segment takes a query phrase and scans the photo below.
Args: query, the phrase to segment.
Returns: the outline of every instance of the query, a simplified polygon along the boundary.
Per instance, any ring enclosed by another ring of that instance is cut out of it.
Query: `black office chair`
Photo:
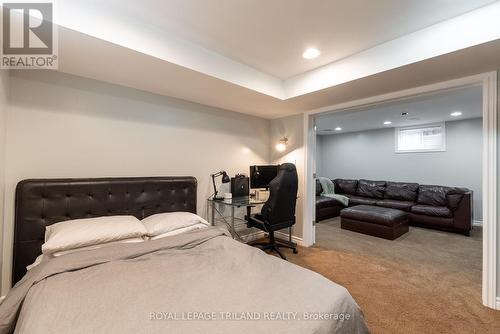
[[[255,214],[247,217],[247,227],[255,227],[268,233],[269,235],[269,243],[255,243],[250,245],[257,246],[263,250],[269,250],[274,251],[279,254],[282,259],[286,260],[285,256],[280,252],[279,247],[292,249],[294,253],[297,253],[296,246],[280,244],[276,242],[274,234],[275,231],[290,227],[294,225],[296,221],[295,216],[295,210],[297,197],[298,183],[298,178],[295,165],[290,163],[286,163],[281,165],[277,176],[269,183],[270,194],[268,199],[263,206],[260,214]]]

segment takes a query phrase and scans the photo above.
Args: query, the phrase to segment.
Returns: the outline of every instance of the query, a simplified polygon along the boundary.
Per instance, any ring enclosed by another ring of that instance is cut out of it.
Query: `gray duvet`
[[[224,229],[210,228],[137,244],[118,244],[95,250],[79,252],[43,261],[29,272],[10,292],[0,307],[0,333],[135,333],[302,333],[368,333],[361,310],[346,289],[315,273],[233,240]]]

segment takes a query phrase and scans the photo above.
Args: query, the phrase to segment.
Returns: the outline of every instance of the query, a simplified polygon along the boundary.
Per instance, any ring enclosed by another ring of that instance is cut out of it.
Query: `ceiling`
[[[362,108],[343,112],[329,113],[320,116],[316,119],[317,133],[320,135],[333,135],[342,133],[362,131],[376,129],[410,126],[482,117],[482,87],[471,87],[469,88],[463,88],[433,95],[405,100],[373,107]],[[463,114],[457,117],[451,117],[450,112],[459,111]],[[384,121],[392,121],[391,125],[384,125]],[[336,126],[343,129],[340,131],[335,131]],[[403,111],[409,114],[406,116],[402,116]]]
[[[375,46],[494,2],[495,0],[341,0],[212,0],[208,1],[192,0],[145,0],[139,1],[107,0],[102,2],[102,9],[106,15],[133,18],[143,24],[148,24],[182,37],[194,43],[281,79],[286,79],[357,53]],[[321,50],[321,55],[316,60],[306,60],[301,57],[302,53],[308,46],[314,46]]]
[[[132,1],[114,0],[56,0],[54,20],[58,29],[58,51],[59,71],[75,75],[233,111],[271,119],[318,109],[349,101],[500,69],[500,24],[500,1],[482,0],[356,0],[349,1],[291,0],[171,0],[167,1],[153,0]],[[317,59],[306,61],[300,56],[304,48],[312,44],[323,52]]]

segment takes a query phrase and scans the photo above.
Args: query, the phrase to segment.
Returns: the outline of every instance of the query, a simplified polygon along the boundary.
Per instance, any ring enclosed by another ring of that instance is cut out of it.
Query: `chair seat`
[[[263,218],[261,214],[257,213],[258,214],[252,214],[247,221],[247,226],[250,227],[254,227],[264,231],[275,231],[290,227],[290,226],[294,225],[295,221],[289,221],[289,220],[281,222],[270,224],[266,221]]]
[[[253,214],[249,217],[248,218],[247,222],[253,227],[257,227],[261,225],[265,224],[265,222],[263,219],[262,215],[259,213],[255,214]]]

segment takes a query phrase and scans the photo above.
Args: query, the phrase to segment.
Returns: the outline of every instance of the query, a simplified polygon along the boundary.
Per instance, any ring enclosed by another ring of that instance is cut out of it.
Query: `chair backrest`
[[[277,176],[269,183],[270,194],[268,200],[263,206],[261,212],[263,218],[272,224],[295,220],[295,210],[297,198],[298,184],[298,178],[295,165],[290,163],[286,163],[281,165]]]

